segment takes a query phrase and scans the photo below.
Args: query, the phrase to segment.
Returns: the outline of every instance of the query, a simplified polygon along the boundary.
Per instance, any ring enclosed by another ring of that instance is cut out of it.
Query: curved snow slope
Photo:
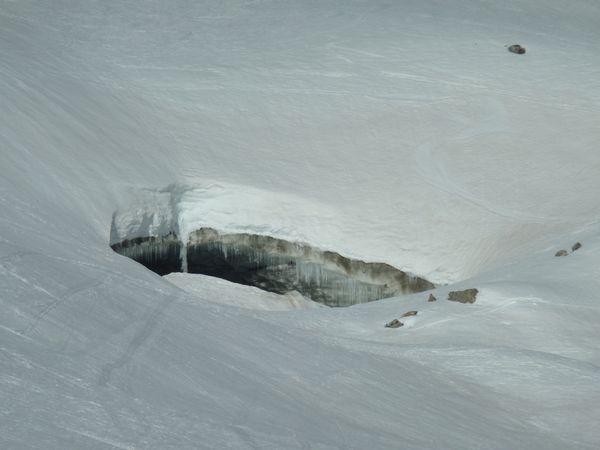
[[[0,0],[0,448],[471,448],[597,448],[600,393],[598,334],[600,142],[600,5],[594,1],[428,1],[134,1],[106,2],[65,0],[42,2]],[[171,184],[193,186],[199,198],[187,197],[190,222],[234,232],[252,231],[306,242],[364,260],[382,261],[442,284],[474,277],[456,287],[478,287],[482,293],[474,305],[456,305],[442,299],[430,304],[418,295],[345,310],[259,311],[206,302],[202,294],[186,293],[108,248],[111,213],[140,199],[139,191],[156,192]],[[397,330],[385,330],[382,325],[408,309],[423,311]],[[565,259],[551,256],[578,239],[585,246]],[[526,55],[512,55],[503,47],[516,42],[528,48]]]
[[[326,308],[321,304],[310,300],[297,292],[291,292],[282,295],[264,291],[258,288],[237,284],[218,278],[198,274],[178,273],[172,273],[163,277],[170,282],[184,290],[194,294],[206,301],[249,309],[276,311],[297,310],[315,308]]]

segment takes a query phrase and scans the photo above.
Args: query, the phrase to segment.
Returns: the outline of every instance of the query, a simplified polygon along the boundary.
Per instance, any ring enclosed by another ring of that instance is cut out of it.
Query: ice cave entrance
[[[292,242],[267,236],[241,233],[229,234],[210,228],[200,228],[190,234],[185,242],[173,231],[160,236],[140,237],[113,242],[111,246],[113,250],[138,262],[160,275],[176,272],[186,272],[213,276],[280,294],[296,291],[316,302],[335,307],[348,306],[404,294],[432,289],[434,285],[425,279],[409,274],[384,263],[369,263],[348,258],[331,251],[324,251],[302,243]]]

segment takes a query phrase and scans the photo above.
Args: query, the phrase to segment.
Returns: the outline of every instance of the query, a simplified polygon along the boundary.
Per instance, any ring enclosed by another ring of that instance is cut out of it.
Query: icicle
[[[180,244],[180,251],[181,271],[187,274],[188,270],[188,266],[187,253],[188,249],[189,241],[184,243],[181,239]]]

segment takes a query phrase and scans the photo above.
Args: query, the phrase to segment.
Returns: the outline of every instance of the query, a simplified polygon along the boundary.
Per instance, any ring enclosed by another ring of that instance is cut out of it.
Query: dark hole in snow
[[[126,256],[142,264],[149,269],[162,276],[174,272],[181,272],[181,252],[182,244],[178,237],[173,232],[167,235],[160,237],[141,237],[124,240],[110,246],[114,251],[118,253]]]
[[[422,278],[411,275],[384,263],[369,263],[344,257],[338,253],[316,249],[305,244],[291,242],[267,236],[247,234],[223,234],[211,228],[202,228],[191,233],[186,247],[174,232],[161,237],[144,237],[126,240],[110,245],[115,251],[139,262],[160,275],[184,271],[212,276],[282,294],[295,290],[315,301],[331,306],[348,306],[412,292],[420,292],[434,288],[433,284]]]

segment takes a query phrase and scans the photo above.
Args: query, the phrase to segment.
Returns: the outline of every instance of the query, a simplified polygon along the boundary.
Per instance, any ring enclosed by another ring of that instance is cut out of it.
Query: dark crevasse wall
[[[422,278],[413,276],[384,263],[368,263],[348,258],[334,252],[317,249],[305,244],[286,241],[267,236],[247,234],[223,234],[211,228],[201,228],[190,234],[186,250],[183,254],[186,261],[180,260],[182,245],[174,233],[161,237],[139,238],[121,242],[112,246],[114,250],[139,262],[161,275],[187,267],[187,272],[215,276],[234,282],[258,287],[271,292],[284,293],[295,290],[315,301],[331,306],[348,306],[398,295],[432,289],[435,285]]]
[[[187,252],[187,264],[189,273],[200,273],[217,276],[241,283],[255,286],[274,292],[282,293],[295,290],[315,301],[331,306],[347,306],[359,303],[363,303],[404,293],[421,291],[433,288],[432,284],[421,278],[411,276],[389,265],[381,263],[369,263],[344,257],[334,252],[319,250],[304,244],[287,241],[266,236],[246,234],[222,234],[210,228],[202,228],[190,234]]]
[[[114,251],[130,258],[142,264],[149,269],[160,275],[165,275],[174,272],[181,272],[181,252],[182,244],[176,233],[169,233],[168,235],[157,237],[153,236],[149,237],[139,237],[122,241],[110,246]]]

